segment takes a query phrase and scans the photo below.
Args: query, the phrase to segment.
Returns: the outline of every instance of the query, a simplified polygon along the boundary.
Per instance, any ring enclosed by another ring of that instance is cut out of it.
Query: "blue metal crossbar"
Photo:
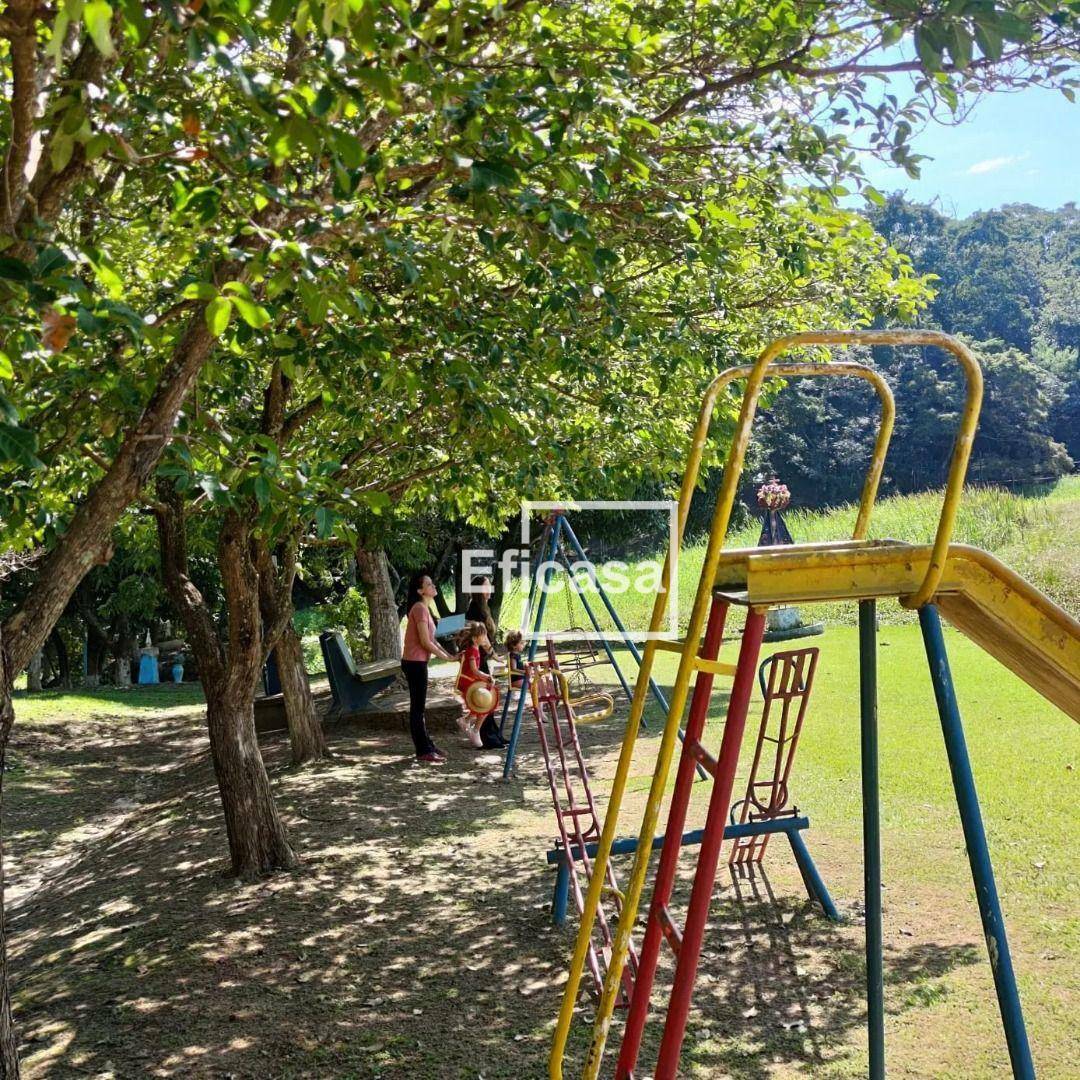
[[[809,827],[809,819],[803,816],[726,825],[723,839],[732,840],[752,836],[781,833],[787,836],[809,896],[819,904],[829,921],[842,922],[841,917],[800,833]],[[570,877],[568,859],[571,852],[573,858],[581,860],[580,848],[574,846],[569,854],[561,848],[550,849],[546,856],[548,864],[558,864],[558,868],[552,904],[553,923],[563,925],[568,911]],[[637,851],[637,837],[627,837],[614,840],[610,854],[628,854]],[[703,828],[684,833],[681,842],[683,846],[700,844],[704,834]],[[654,851],[663,849],[664,835],[657,835],[651,845]],[[591,857],[596,853],[598,842],[585,845],[585,852]]]

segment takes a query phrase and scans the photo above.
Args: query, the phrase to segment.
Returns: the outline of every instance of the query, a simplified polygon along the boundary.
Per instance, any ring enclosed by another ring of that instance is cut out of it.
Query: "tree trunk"
[[[6,915],[4,901],[5,884],[3,862],[3,781],[5,773],[6,752],[14,717],[12,702],[12,687],[15,672],[10,668],[4,646],[2,626],[0,626],[0,1080],[17,1080],[20,1074],[16,1037],[12,1018],[7,961],[6,938]]]
[[[327,755],[326,743],[316,710],[304,662],[302,643],[291,621],[283,630],[275,646],[275,652],[282,691],[291,746],[293,763],[297,765],[322,759]]]
[[[386,555],[383,548],[367,549],[359,545],[356,550],[356,561],[362,590],[368,605],[372,656],[374,660],[399,660],[402,654],[400,621]]]
[[[42,650],[39,649],[32,657],[27,668],[27,691],[31,693],[42,691],[42,678],[43,656]]]
[[[52,684],[54,688],[67,689],[71,687],[70,659],[65,641],[58,629],[54,628],[49,637],[49,642],[52,646],[55,653],[56,671]]]
[[[207,720],[213,761],[224,812],[233,873],[248,879],[279,869],[291,869],[298,864],[274,802],[271,787],[258,744],[254,721],[254,698],[263,658],[262,624],[259,607],[259,577],[252,559],[250,531],[243,517],[233,509],[226,513],[218,539],[217,554],[228,621],[228,645],[219,640],[214,620],[202,594],[188,574],[183,499],[169,483],[158,480],[159,506],[155,509],[163,574],[167,591],[186,628],[189,644],[197,660],[207,703]]]
[[[212,757],[224,813],[233,874],[241,878],[252,879],[279,869],[292,869],[298,863],[275,805],[269,780],[257,741],[254,723],[254,694],[257,675],[256,671],[251,674],[246,695],[238,681],[229,680],[234,689],[204,683],[207,695],[207,715]]]

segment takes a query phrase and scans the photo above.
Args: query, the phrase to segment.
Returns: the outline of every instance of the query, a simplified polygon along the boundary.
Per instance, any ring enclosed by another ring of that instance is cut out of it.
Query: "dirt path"
[[[12,966],[27,1077],[274,1077],[538,1078],[546,1075],[546,1057],[572,932],[552,930],[547,912],[553,875],[542,859],[554,830],[546,789],[531,739],[525,745],[520,780],[502,783],[500,757],[449,744],[450,763],[440,770],[415,766],[400,733],[338,729],[330,738],[335,760],[310,770],[291,771],[282,739],[263,742],[280,805],[303,858],[302,871],[249,886],[222,877],[225,841],[198,710],[178,711],[152,723],[118,721],[32,747],[10,803],[21,902],[12,920]],[[861,932],[855,907],[848,927],[832,927],[807,902],[791,862],[781,854],[753,885],[721,886],[684,1059],[687,1073],[704,1076],[857,1076],[862,1066]],[[980,957],[976,940],[930,909],[940,924],[889,947],[891,1025],[908,1026],[947,975],[964,978]],[[810,839],[838,899],[857,895],[857,850],[823,836]],[[619,716],[583,731],[583,743],[600,776],[610,776],[621,726]],[[580,1056],[587,1025],[576,1025],[573,1053]],[[892,1076],[930,1075],[919,1063]],[[653,1056],[659,1025],[652,1025],[646,1052]]]

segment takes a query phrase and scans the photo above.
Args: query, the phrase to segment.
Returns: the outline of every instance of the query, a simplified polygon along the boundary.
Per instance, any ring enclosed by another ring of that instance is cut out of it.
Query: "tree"
[[[918,280],[835,204],[858,169],[844,124],[867,134],[873,148],[911,165],[911,126],[933,101],[955,106],[962,91],[1041,80],[1072,90],[1053,59],[1076,44],[1076,18],[1065,8],[987,4],[925,13],[915,5],[693,5],[671,2],[554,7],[524,0],[503,3],[240,2],[144,5],[12,0],[0,21],[8,110],[1,186],[5,232],[0,330],[5,540],[46,547],[31,589],[0,630],[0,739],[10,730],[10,681],[43,642],[88,570],[109,560],[111,528],[144,490],[166,448],[207,450],[205,396],[247,350],[294,349],[272,338],[294,324],[351,326],[355,354],[381,395],[415,395],[428,374],[444,397],[429,408],[441,439],[459,434],[469,405],[517,434],[537,436],[560,402],[582,410],[518,469],[535,481],[574,451],[576,475],[597,478],[640,440],[639,474],[663,462],[685,427],[677,405],[720,352],[742,350],[767,332],[827,316],[853,321],[883,308],[911,315],[922,293]],[[266,642],[258,600],[258,562],[246,545],[272,539],[242,515],[254,488],[223,500],[217,550],[229,612],[228,654],[211,680],[232,703],[209,720],[229,748],[214,764],[259,800],[248,821],[226,812],[235,869],[240,873],[293,862],[273,819],[266,775],[236,700]],[[924,70],[918,101],[870,106],[867,82],[886,72]],[[357,434],[344,452],[375,471],[356,491],[391,493],[404,477]],[[506,377],[518,353],[529,357],[528,384],[549,387],[517,426],[504,420],[523,383]],[[17,1073],[9,1017],[0,1000],[0,1062],[4,1076]],[[170,494],[166,512],[169,552],[179,551],[184,513]],[[447,498],[453,513],[475,514],[475,488]],[[880,58],[910,33],[917,59]],[[239,469],[254,486],[257,470],[245,456]],[[368,431],[380,413],[356,407]],[[663,345],[645,373],[633,364]],[[168,574],[186,590],[180,563]],[[831,128],[815,122],[824,103]]]

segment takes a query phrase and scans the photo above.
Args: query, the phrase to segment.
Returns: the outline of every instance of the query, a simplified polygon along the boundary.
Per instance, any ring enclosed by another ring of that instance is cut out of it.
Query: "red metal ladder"
[[[649,1010],[651,992],[662,941],[666,941],[676,955],[676,968],[654,1080],[672,1080],[675,1076],[707,920],[747,715],[765,626],[765,611],[748,608],[718,756],[713,757],[701,743],[715,678],[707,665],[718,656],[729,603],[724,598],[714,595],[699,655],[698,673],[694,685],[655,884],[639,954],[633,994],[616,1069],[616,1077],[631,1080]],[[700,762],[714,779],[684,927],[680,929],[669,911],[696,764]]]
[[[731,809],[732,824],[738,811],[740,824],[797,815],[797,807],[789,804],[789,780],[806,713],[819,654],[817,647],[774,653],[761,664],[758,675],[764,706],[745,797]],[[743,867],[762,862],[771,833],[735,838],[729,854],[729,865]],[[758,780],[767,744],[775,746],[769,779]],[[779,701],[780,708],[772,708]]]
[[[548,660],[526,663],[526,676],[559,832],[557,843],[565,857],[570,880],[570,892],[580,916],[584,908],[583,873],[586,888],[592,874],[592,861],[587,846],[599,838],[600,830],[588,772],[577,734],[576,720],[566,678],[560,670],[553,641],[549,639],[547,644]],[[597,993],[601,992],[612,946],[611,920],[602,901],[598,909],[593,940],[589,947],[587,962]],[[631,941],[627,964],[623,970],[619,1005],[629,1005],[638,966],[637,953]],[[603,895],[611,898],[614,918],[618,918],[622,908],[622,895],[609,860],[606,872],[606,884]]]

